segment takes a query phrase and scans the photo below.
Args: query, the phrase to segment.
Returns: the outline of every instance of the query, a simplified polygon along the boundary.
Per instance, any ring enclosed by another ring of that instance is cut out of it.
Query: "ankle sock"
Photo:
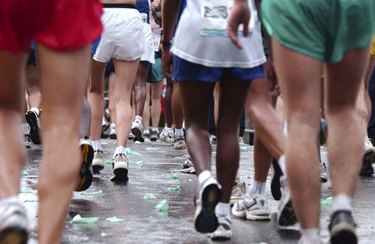
[[[247,193],[248,197],[252,198],[253,197],[256,195],[264,196],[265,194],[265,192],[266,182],[262,182],[253,180]]]
[[[307,229],[301,229],[301,232],[300,230],[302,237],[301,235],[302,243],[305,244],[311,244],[320,243],[319,230],[318,228],[311,228]]]
[[[331,214],[335,212],[335,211],[344,210],[351,211],[352,209],[352,198],[349,196],[345,194],[338,194],[334,196],[333,199],[331,210]]]
[[[210,171],[206,170],[202,172],[198,175],[198,180],[199,184],[203,182],[209,178],[213,176],[212,175]]]
[[[114,155],[115,156],[119,154],[123,154],[126,155],[126,148],[122,146],[117,146],[115,150]]]
[[[34,107],[33,107],[29,109],[31,110],[29,111],[35,112],[39,117],[39,112],[40,112],[38,108]]]
[[[220,202],[216,205],[215,212],[217,216],[229,216],[230,214],[230,207],[229,203],[226,203]]]
[[[92,141],[91,141],[93,148],[94,151],[99,151],[97,150],[103,151],[102,149],[101,140],[94,140]]]

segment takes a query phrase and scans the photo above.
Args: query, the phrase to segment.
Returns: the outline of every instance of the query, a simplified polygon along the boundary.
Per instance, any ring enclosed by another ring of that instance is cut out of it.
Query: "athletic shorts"
[[[103,29],[100,20],[100,16],[102,12],[102,4],[97,0],[4,0],[0,0],[0,49],[5,49],[13,53],[28,52],[30,48],[30,41],[34,40],[50,48],[58,50],[68,50],[82,47],[88,44],[98,37]]]
[[[155,63],[154,46],[154,41],[150,24],[146,23],[143,23],[144,45],[144,52],[140,60],[142,61],[146,61],[152,64]]]
[[[144,44],[143,23],[139,12],[133,5],[123,4],[104,4],[104,12],[101,18],[104,28],[100,41],[93,58],[99,62],[107,63],[112,58],[124,61],[133,61],[141,58],[141,57],[144,52]]]
[[[354,49],[367,48],[370,44],[372,36],[375,30],[375,0],[289,0],[285,1],[275,0],[262,0],[262,13],[263,23],[268,33],[279,42],[283,46],[294,51],[322,61],[333,63],[337,63],[341,61],[346,51]]]
[[[371,52],[371,57],[375,57],[375,37],[374,35],[372,39]]]
[[[260,65],[253,68],[229,68],[213,67],[209,67],[189,62],[174,55],[173,76],[173,80],[180,82],[183,81],[198,81],[210,83],[214,83],[221,80],[222,76],[225,74],[229,74],[235,79],[247,81],[251,81],[251,80],[264,77],[264,66]]]
[[[154,64],[151,64],[148,74],[147,80],[145,80],[149,83],[156,83],[160,82],[163,77],[162,67],[161,62],[161,58],[156,58]]]

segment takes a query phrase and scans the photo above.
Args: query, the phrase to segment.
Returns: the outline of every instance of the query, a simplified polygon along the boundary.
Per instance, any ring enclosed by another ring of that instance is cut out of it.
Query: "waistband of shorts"
[[[116,4],[112,4],[104,3],[103,6],[105,8],[127,8],[136,9],[136,6],[132,4],[124,4],[120,3]]]

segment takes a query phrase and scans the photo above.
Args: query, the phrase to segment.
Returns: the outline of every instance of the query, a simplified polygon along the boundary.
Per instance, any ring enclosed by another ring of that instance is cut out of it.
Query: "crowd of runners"
[[[28,243],[29,227],[25,207],[18,197],[21,173],[26,157],[25,148],[31,143],[44,145],[38,183],[39,206],[38,217],[38,243],[61,243],[65,217],[73,192],[87,190],[105,165],[101,140],[107,130],[109,138],[117,140],[112,159],[112,182],[128,182],[128,140],[140,143],[161,140],[171,144],[176,150],[188,148],[181,172],[197,174],[196,210],[194,221],[195,229],[215,240],[230,239],[232,235],[232,216],[252,220],[271,220],[265,188],[267,176],[272,167],[271,193],[274,199],[280,201],[277,220],[281,227],[299,223],[301,235],[300,243],[320,243],[320,214],[320,200],[321,182],[328,181],[327,164],[332,185],[333,200],[328,228],[331,243],[357,243],[356,225],[352,215],[352,202],[358,177],[372,175],[375,152],[367,131],[372,109],[369,93],[369,83],[375,63],[375,2],[371,0],[261,0],[80,0],[0,0],[0,142],[0,243]],[[255,129],[254,148],[254,176],[248,190],[239,179],[238,171],[245,116],[250,118]],[[211,173],[211,145],[216,144],[216,176]],[[320,156],[320,145],[327,146],[328,162],[323,162]],[[24,137],[20,125],[26,121],[29,125],[29,133]],[[165,124],[160,125],[161,113]],[[65,162],[56,167],[57,160]]]

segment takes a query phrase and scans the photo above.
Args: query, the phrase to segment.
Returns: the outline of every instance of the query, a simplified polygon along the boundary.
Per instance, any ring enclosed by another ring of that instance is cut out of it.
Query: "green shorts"
[[[262,18],[264,26],[268,33],[282,45],[289,49],[316,59],[332,63],[337,63],[341,61],[345,52],[352,49],[366,48],[370,45],[372,36],[375,31],[375,0],[287,0],[283,1],[279,0],[262,0]]]
[[[163,75],[161,63],[161,59],[159,58],[155,58],[155,63],[151,65],[149,70],[147,80],[145,80],[149,83],[156,83],[160,82],[163,77]]]

